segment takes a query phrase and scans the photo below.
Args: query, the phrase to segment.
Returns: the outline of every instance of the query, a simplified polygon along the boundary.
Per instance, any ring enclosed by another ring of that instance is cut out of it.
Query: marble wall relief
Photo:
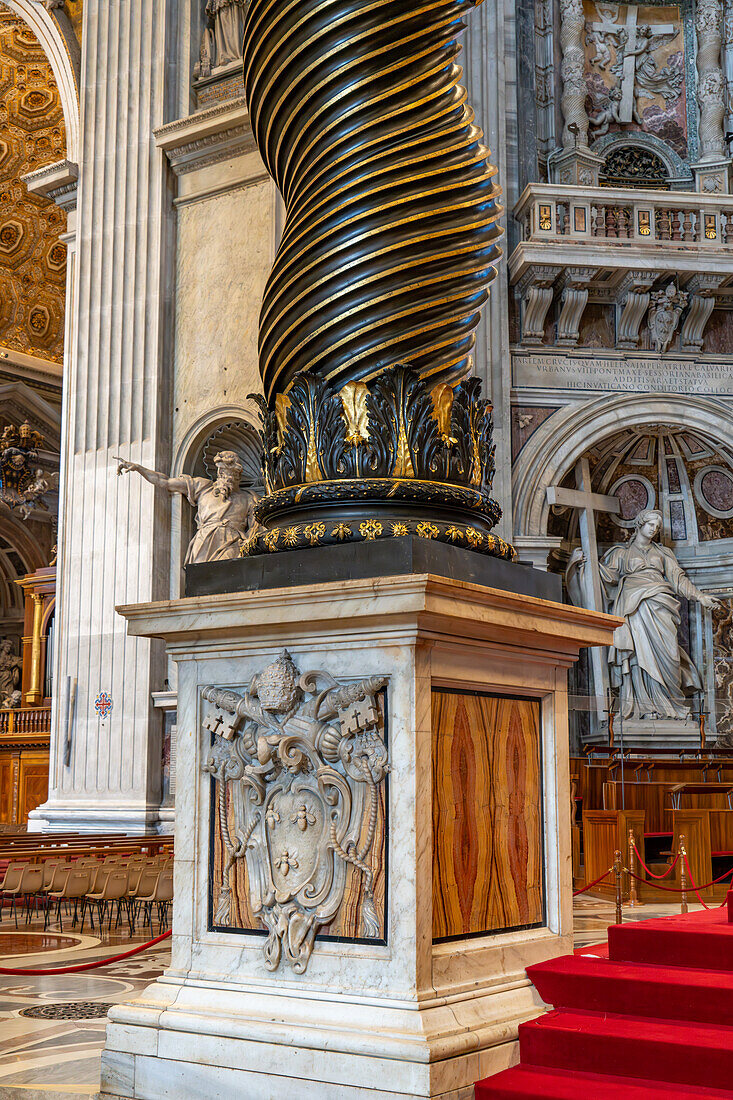
[[[242,692],[213,686],[202,689],[203,726],[212,738],[202,769],[212,776],[212,847],[210,863],[211,929],[219,931],[267,932],[263,950],[266,968],[276,970],[284,956],[297,974],[306,970],[317,936],[385,942],[386,938],[386,776],[389,769],[386,729],[386,677],[377,677],[341,684],[326,670],[311,670],[302,675],[285,650],[279,659],[254,676]]]
[[[682,8],[677,5],[651,6],[584,1],[585,27],[585,80],[589,98],[590,138],[594,139],[613,131],[640,131],[654,135],[667,143],[685,160],[689,154],[687,110],[685,29]]]

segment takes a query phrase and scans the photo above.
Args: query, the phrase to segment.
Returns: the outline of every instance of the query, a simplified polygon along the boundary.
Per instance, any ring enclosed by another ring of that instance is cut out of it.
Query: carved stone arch
[[[56,9],[51,13],[37,0],[2,0],[3,5],[17,14],[30,28],[38,39],[47,57],[57,83],[64,116],[66,135],[67,160],[78,165],[80,154],[80,112],[79,103],[80,73],[80,48],[68,17],[62,10]]]
[[[624,428],[656,424],[688,429],[713,438],[728,449],[733,449],[733,413],[723,403],[708,398],[671,394],[626,393],[602,396],[579,405],[568,405],[554,413],[539,427],[522,450],[513,472],[514,532],[516,538],[546,536],[550,509],[546,491],[549,486],[558,485],[585,452],[606,437]]]
[[[688,164],[665,142],[654,135],[635,130],[634,132],[616,132],[603,135],[592,144],[592,151],[605,159],[610,153],[627,148],[646,149],[663,162],[672,190],[692,187],[692,174]]]

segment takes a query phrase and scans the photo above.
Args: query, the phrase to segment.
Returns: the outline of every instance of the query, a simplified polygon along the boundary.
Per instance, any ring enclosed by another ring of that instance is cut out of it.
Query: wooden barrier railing
[[[33,735],[50,734],[51,724],[51,706],[13,709],[0,709],[0,739],[4,735]]]

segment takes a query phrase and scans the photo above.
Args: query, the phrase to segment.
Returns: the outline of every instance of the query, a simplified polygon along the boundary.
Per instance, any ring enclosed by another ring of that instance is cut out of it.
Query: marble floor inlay
[[[21,930],[0,930],[0,967],[49,969],[49,973],[39,976],[0,974],[0,1100],[16,1095],[23,1100],[48,1092],[51,1096],[92,1097],[99,1089],[101,1051],[104,1047],[107,1011],[112,1004],[136,996],[168,966],[170,957],[169,940],[135,956],[86,972],[53,974],[53,969],[103,959],[120,953],[155,936],[159,930],[157,925],[135,934],[131,942],[124,928],[103,937],[75,932],[61,936],[57,927],[44,934],[41,921],[33,921]]]

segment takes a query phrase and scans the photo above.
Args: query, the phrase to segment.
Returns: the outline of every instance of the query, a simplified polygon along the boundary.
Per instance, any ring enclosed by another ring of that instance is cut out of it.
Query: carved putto
[[[203,726],[214,736],[203,770],[216,779],[219,819],[227,859],[220,882],[215,885],[214,926],[230,926],[236,862],[245,859],[250,909],[263,921],[269,933],[264,949],[265,966],[272,971],[279,966],[283,953],[296,973],[305,972],[318,930],[333,921],[344,898],[350,866],[362,877],[360,920],[363,938],[376,938],[380,928],[374,904],[375,865],[383,838],[377,836],[379,789],[388,770],[388,754],[382,734],[382,718],[377,697],[388,681],[381,676],[341,685],[326,671],[316,670],[301,675],[287,651],[253,678],[243,693],[211,686],[203,689],[202,698],[211,705],[205,713]],[[231,830],[227,807],[233,806],[234,825]]]
[[[660,353],[666,352],[670,344],[677,327],[682,312],[688,301],[689,294],[678,289],[671,282],[665,289],[652,293],[648,319],[648,323],[652,344],[655,350]]]

